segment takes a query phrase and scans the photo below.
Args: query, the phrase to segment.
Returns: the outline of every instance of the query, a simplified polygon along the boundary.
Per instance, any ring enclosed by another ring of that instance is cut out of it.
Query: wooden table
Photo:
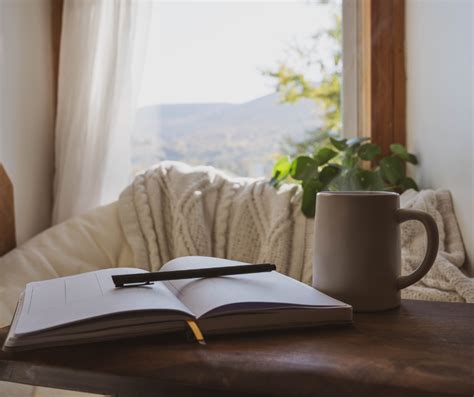
[[[48,349],[17,353],[0,353],[0,380],[122,396],[241,396],[245,395],[300,396],[436,396],[463,395],[473,397],[474,390],[474,304],[403,301],[402,308],[375,314],[355,314],[354,325],[350,327],[221,337],[210,338],[206,347],[174,337],[150,337],[124,341]],[[5,338],[6,330],[0,330],[0,342]]]

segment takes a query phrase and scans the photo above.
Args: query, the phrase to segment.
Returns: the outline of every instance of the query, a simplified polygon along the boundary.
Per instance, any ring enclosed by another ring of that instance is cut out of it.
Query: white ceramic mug
[[[352,305],[355,311],[377,311],[396,307],[400,305],[400,290],[420,280],[429,270],[433,264],[437,254],[439,241],[437,225],[432,217],[424,212],[399,208],[399,194],[390,192],[322,192],[317,194],[316,207],[313,264],[313,286],[319,290]],[[416,220],[422,222],[427,232],[427,250],[424,260],[414,272],[405,276],[400,276],[401,267],[400,229],[399,224],[408,220]]]

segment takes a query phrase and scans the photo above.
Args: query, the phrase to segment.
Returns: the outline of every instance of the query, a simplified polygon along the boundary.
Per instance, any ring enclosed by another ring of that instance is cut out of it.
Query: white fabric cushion
[[[57,225],[43,232],[19,247],[0,258],[0,327],[10,324],[19,295],[28,282],[70,275],[105,268],[119,266],[133,266],[133,257],[131,249],[126,242],[118,216],[117,202],[101,207]]]

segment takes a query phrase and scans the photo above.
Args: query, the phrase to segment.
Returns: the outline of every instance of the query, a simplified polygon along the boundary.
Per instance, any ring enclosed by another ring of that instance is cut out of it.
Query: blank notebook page
[[[260,273],[209,278],[175,280],[166,282],[169,287],[184,304],[191,309],[198,318],[208,312],[221,306],[235,304],[235,310],[252,309],[252,302],[255,309],[266,307],[262,304],[268,303],[268,307],[274,308],[279,307],[309,306],[314,307],[341,307],[348,306],[326,295],[303,283],[273,271]],[[182,257],[169,262],[161,269],[165,271],[221,266],[228,266],[245,265],[245,263],[208,257]],[[232,312],[230,306],[227,311]],[[241,303],[248,303],[242,306]]]
[[[102,270],[56,279],[29,283],[26,288],[24,300],[15,332],[17,334],[33,332],[63,324],[105,315],[135,310],[148,310],[152,309],[180,311],[192,315],[189,309],[178,300],[163,283],[157,283],[145,287],[133,288],[116,288],[111,278],[112,274],[123,274],[143,272],[143,270],[134,268],[117,268]]]

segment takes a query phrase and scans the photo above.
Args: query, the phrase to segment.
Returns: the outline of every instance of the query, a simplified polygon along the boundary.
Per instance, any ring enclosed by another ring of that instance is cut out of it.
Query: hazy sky
[[[139,106],[160,103],[222,102],[240,103],[273,92],[273,85],[270,79],[262,75],[261,71],[275,67],[278,61],[285,59],[285,51],[293,41],[303,42],[320,29],[329,25],[330,10],[328,6],[311,4],[306,1],[289,0],[283,1],[220,1],[206,2],[194,0],[190,1],[155,2],[141,93],[139,99]]]

